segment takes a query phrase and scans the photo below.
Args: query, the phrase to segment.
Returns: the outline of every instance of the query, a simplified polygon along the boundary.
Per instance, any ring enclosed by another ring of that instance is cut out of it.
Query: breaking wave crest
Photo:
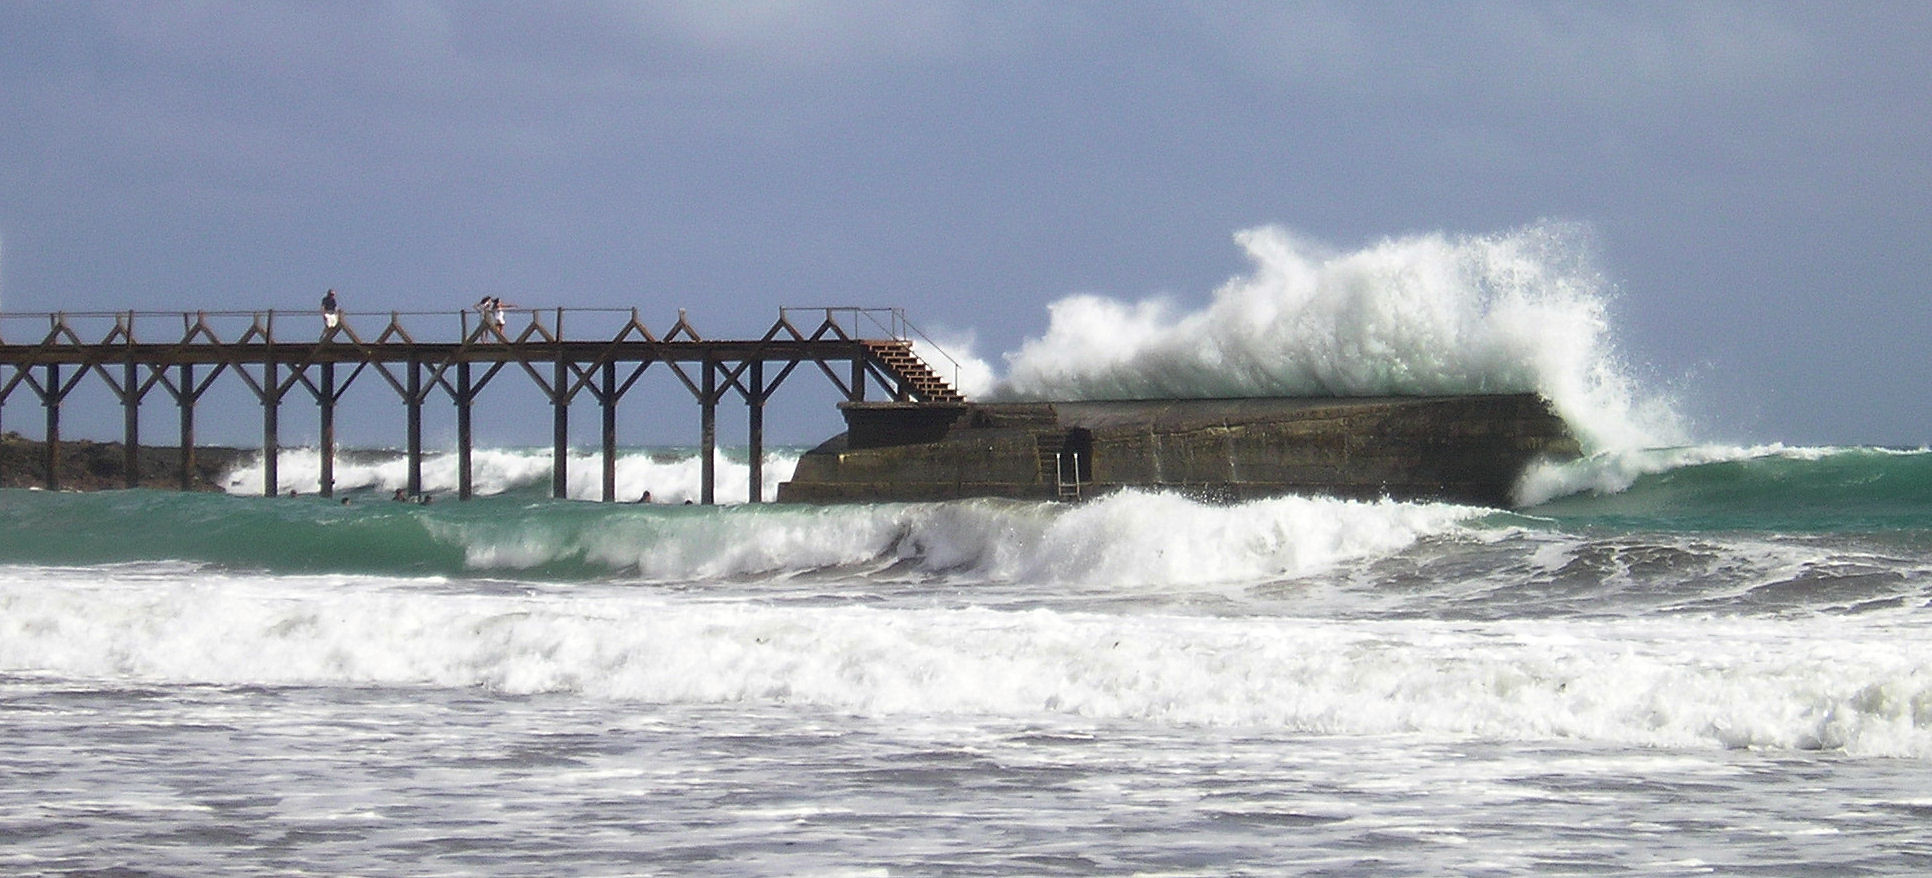
[[[1599,453],[1581,460],[1532,466],[1515,490],[1521,505],[1576,521],[1614,521],[1622,525],[1662,529],[1719,529],[1806,532],[1932,527],[1932,451],[1859,447],[1795,447],[1772,445],[1743,447],[1709,445]]]
[[[431,686],[521,694],[556,693],[663,704],[795,704],[879,717],[949,714],[1037,721],[1058,716],[1196,726],[1261,727],[1324,735],[1420,735],[1429,740],[1582,741],[1629,747],[1831,749],[1853,755],[1927,758],[1932,750],[1932,646],[1860,620],[1819,621],[1802,644],[1777,622],[1759,619],[1526,620],[1480,623],[1135,615],[935,607],[789,606],[678,600],[652,592],[585,598],[565,592],[449,594],[432,581],[206,577],[198,581],[42,570],[0,580],[0,674],[24,668],[82,678],[240,686]]]
[[[1227,282],[1197,311],[1163,298],[1130,303],[1091,295],[1071,296],[1051,305],[1048,331],[1007,356],[1009,371],[993,395],[1013,399],[1086,399],[1418,395],[1532,391],[1546,396],[1589,448],[1602,450],[1680,444],[1685,431],[1671,401],[1644,392],[1613,344],[1607,306],[1612,287],[1592,264],[1586,229],[1572,224],[1544,223],[1492,236],[1417,235],[1389,239],[1355,252],[1338,252],[1273,226],[1237,234],[1254,270]]]
[[[296,573],[346,569],[376,575],[513,575],[551,581],[626,579],[667,582],[705,582],[779,579],[831,571],[862,575],[892,569],[902,576],[980,583],[1034,582],[1097,585],[1115,589],[1210,583],[1264,581],[1321,571],[1338,562],[1398,551],[1422,538],[1452,532],[1491,510],[1442,505],[1288,497],[1227,506],[1204,504],[1173,495],[1124,492],[1078,506],[989,500],[928,504],[690,506],[581,503],[499,496],[427,506],[382,501],[348,505],[312,498],[230,497],[136,491],[93,494],[35,494],[31,503],[0,503],[0,557],[43,564],[102,564],[163,558],[229,569]]]

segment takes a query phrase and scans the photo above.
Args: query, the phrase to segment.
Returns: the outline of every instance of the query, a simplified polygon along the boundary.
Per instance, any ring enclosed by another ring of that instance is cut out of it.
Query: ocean
[[[1003,379],[954,342],[960,384],[972,398],[1066,399],[1540,392],[1591,454],[1526,472],[1510,509],[1293,496],[1222,506],[1172,494],[1125,492],[1073,504],[992,501],[846,506],[694,505],[701,468],[691,450],[634,449],[617,462],[619,504],[600,504],[601,466],[573,460],[567,499],[551,499],[548,451],[498,447],[476,453],[477,500],[454,502],[448,455],[424,467],[436,503],[391,502],[407,475],[395,455],[345,454],[334,471],[342,501],[318,497],[316,454],[285,448],[272,498],[257,466],[237,469],[223,494],[0,492],[0,874],[81,876],[1220,875],[1928,875],[1932,859],[1932,450],[1712,444],[1613,340],[1615,286],[1593,262],[1586,228],[1544,223],[1492,236],[1413,235],[1340,252],[1272,227],[1238,235],[1255,267],[1199,302],[1073,296],[1050,305],[1048,330],[1004,358]],[[720,501],[750,494],[743,453],[721,465]],[[789,450],[765,461],[766,498],[798,460]]]
[[[1077,505],[996,501],[851,506],[689,505],[691,454],[635,451],[623,459],[626,495],[653,486],[654,505],[550,500],[544,451],[490,451],[486,497],[421,505],[389,501],[400,470],[381,461],[344,467],[345,499],[265,497],[243,472],[225,494],[0,491],[0,873],[31,875],[1641,875],[1902,875],[1932,872],[1932,507],[1932,451],[1706,446],[1608,454],[1532,472],[1519,510],[1293,497],[1219,506],[1169,494],[1123,493]],[[767,466],[781,480],[796,456],[776,454]]]

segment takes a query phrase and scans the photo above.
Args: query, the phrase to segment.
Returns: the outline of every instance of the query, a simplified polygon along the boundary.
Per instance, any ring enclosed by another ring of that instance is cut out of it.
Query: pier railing
[[[239,376],[263,407],[264,491],[276,492],[279,407],[298,387],[317,403],[320,415],[321,492],[333,493],[334,410],[352,383],[371,371],[398,394],[407,411],[409,493],[421,491],[422,406],[440,392],[457,406],[459,496],[471,495],[472,408],[478,394],[508,366],[528,377],[553,405],[553,491],[560,498],[565,493],[570,402],[586,394],[603,410],[604,500],[614,500],[617,404],[650,368],[661,365],[700,405],[704,503],[714,502],[717,404],[734,395],[747,403],[751,451],[750,502],[762,501],[763,406],[801,364],[814,363],[848,402],[864,401],[871,385],[897,401],[955,402],[960,396],[912,351],[914,336],[945,356],[895,308],[789,308],[757,339],[706,339],[681,311],[669,327],[657,332],[640,320],[636,309],[518,307],[452,311],[337,312],[331,324],[315,311],[257,311],[0,313],[0,412],[14,392],[26,388],[46,411],[47,487],[58,488],[60,405],[82,380],[92,377],[105,382],[124,408],[128,485],[138,477],[140,403],[159,386],[179,408],[182,487],[188,488],[193,467],[195,406],[213,382],[226,373]],[[794,313],[822,315],[818,323],[793,321]]]
[[[181,338],[197,337],[234,338],[239,343],[278,343],[320,339],[323,327],[321,316],[313,309],[262,309],[175,311],[124,310],[120,311],[0,312],[0,346],[44,343],[55,337],[81,343],[87,338],[133,343],[137,337],[169,332],[178,325]],[[424,310],[338,311],[347,335],[360,342],[370,327],[382,322],[381,334],[423,343],[462,341],[494,319],[495,312],[473,307],[465,309]],[[505,334],[515,338],[527,326],[539,327],[539,334],[562,338],[566,321],[576,337],[615,337],[631,324],[642,326],[635,308],[525,308],[507,305],[502,311]],[[364,327],[361,336],[352,331],[357,325]]]
[[[838,325],[856,338],[870,337],[866,334],[873,330],[884,332],[889,339],[907,342],[923,342],[918,351],[921,357],[929,353],[944,358],[950,367],[945,376],[953,388],[960,387],[959,378],[960,364],[938,343],[908,320],[902,307],[825,306],[811,307],[788,306],[780,308],[781,320],[788,320],[792,312],[822,314],[823,325]]]

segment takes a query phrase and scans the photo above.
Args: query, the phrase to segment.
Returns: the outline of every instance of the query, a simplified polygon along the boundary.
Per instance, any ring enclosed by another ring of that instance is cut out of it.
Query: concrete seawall
[[[1363,498],[1428,499],[1496,506],[1510,505],[1509,491],[1525,467],[1538,458],[1576,456],[1579,447],[1563,423],[1534,393],[1437,397],[1294,398],[937,405],[896,403],[845,404],[848,431],[802,457],[791,481],[780,487],[781,502],[863,502],[939,500],[981,496],[1039,499],[1070,498],[1126,488],[1170,489],[1222,500],[1301,493]]]

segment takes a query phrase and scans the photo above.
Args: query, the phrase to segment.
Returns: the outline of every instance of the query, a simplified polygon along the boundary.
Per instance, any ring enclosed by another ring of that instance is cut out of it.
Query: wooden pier
[[[455,405],[459,498],[471,498],[475,401],[504,372],[526,376],[552,405],[554,497],[566,492],[570,403],[587,393],[601,408],[602,500],[615,501],[618,405],[653,365],[689,391],[699,407],[703,503],[714,504],[717,406],[736,396],[748,406],[749,502],[762,502],[763,407],[802,364],[813,364],[848,402],[865,402],[871,386],[885,399],[914,402],[958,402],[955,385],[913,352],[914,336],[930,344],[895,308],[782,308],[769,330],[756,339],[704,339],[680,311],[677,321],[660,335],[641,323],[635,309],[529,309],[373,315],[341,312],[332,328],[316,312],[127,312],[0,314],[0,411],[24,387],[44,410],[48,489],[58,489],[62,402],[89,376],[103,380],[123,408],[127,487],[135,487],[142,403],[159,386],[178,409],[182,486],[187,489],[194,465],[196,405],[219,377],[236,375],[261,403],[264,493],[278,491],[279,415],[289,396],[312,401],[319,410],[320,491],[333,496],[336,407],[353,383],[372,372],[394,391],[404,408],[408,494],[422,493],[423,407],[440,394]],[[573,330],[587,324],[608,333],[576,338],[566,334],[566,322]]]

